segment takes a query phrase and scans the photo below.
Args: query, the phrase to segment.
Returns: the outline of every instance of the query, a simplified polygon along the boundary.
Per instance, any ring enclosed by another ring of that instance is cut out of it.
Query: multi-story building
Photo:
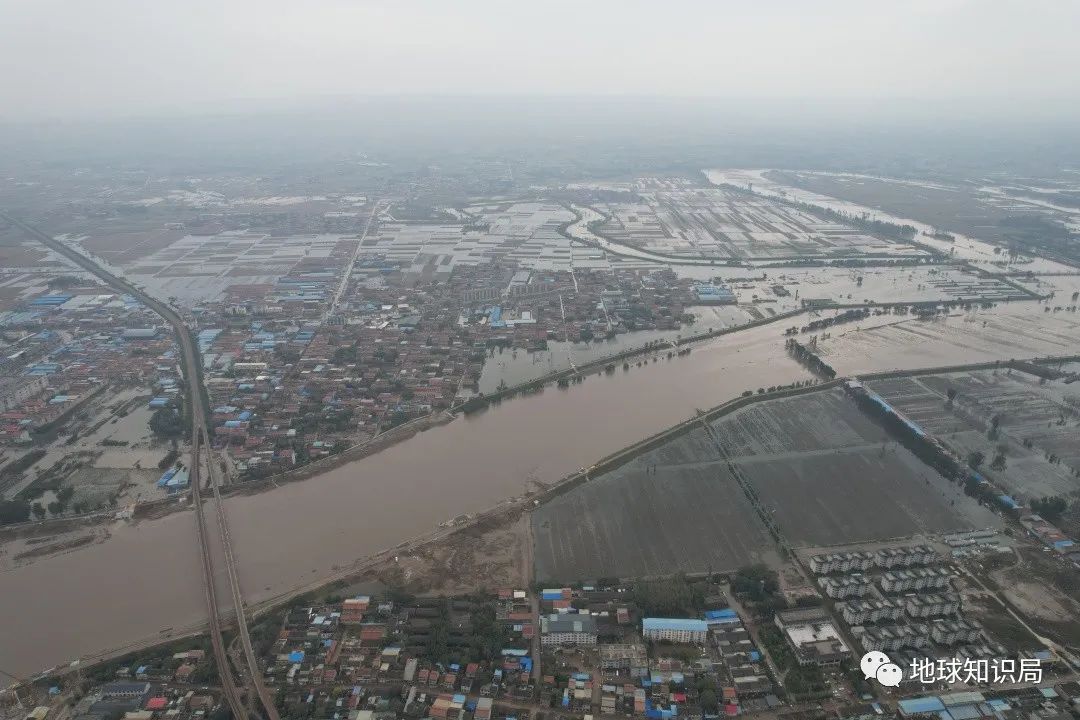
[[[849,552],[824,554],[812,556],[809,562],[810,568],[815,574],[822,575],[837,572],[864,572],[873,568],[898,569],[930,564],[937,561],[938,556],[932,547],[925,545],[883,549],[875,552]]]
[[[886,652],[899,650],[905,648],[924,648],[930,645],[930,638],[925,625],[916,624],[912,625],[893,625],[868,628],[859,636],[859,641],[866,651],[881,651]]]
[[[899,592],[907,592],[915,590],[940,590],[947,587],[951,576],[949,572],[942,568],[915,568],[917,569],[899,570],[887,572],[881,577],[879,583],[882,591],[894,593]]]
[[[703,644],[706,640],[708,632],[708,625],[704,620],[692,619],[658,618],[644,618],[643,623],[643,635],[646,639],[655,640],[666,640],[674,642]]]
[[[863,600],[855,599],[847,602],[837,603],[836,608],[849,625],[861,625],[867,623],[877,623],[885,621],[896,621],[901,617],[903,609],[900,603],[891,599],[877,600]]]
[[[943,645],[953,645],[959,643],[971,643],[980,640],[982,636],[981,630],[975,624],[963,619],[937,619],[930,622],[930,637],[937,643]]]
[[[599,649],[600,657],[600,668],[606,672],[628,672],[631,678],[639,678],[648,674],[648,659],[646,647],[639,643],[602,645]]]
[[[591,615],[577,614],[553,614],[541,617],[541,643],[546,646],[569,645],[596,645],[598,632],[595,619]]]
[[[885,569],[904,568],[930,564],[937,561],[938,557],[933,548],[925,545],[878,550],[875,554],[875,566]]]
[[[930,618],[956,614],[960,609],[960,600],[958,596],[950,593],[941,593],[937,594],[914,595],[903,598],[907,615],[913,618]]]
[[[822,589],[831,599],[842,599],[863,597],[871,591],[871,582],[869,578],[861,575],[854,576],[830,577],[822,578],[820,582]]]
[[[836,665],[849,655],[850,651],[841,638],[827,611],[822,608],[800,608],[777,612],[774,617],[774,622],[784,635],[801,665]]]
[[[842,572],[865,571],[871,569],[874,565],[874,555],[864,552],[858,552],[846,553],[835,553],[811,556],[810,561],[810,568],[816,574],[821,575],[836,572]]]

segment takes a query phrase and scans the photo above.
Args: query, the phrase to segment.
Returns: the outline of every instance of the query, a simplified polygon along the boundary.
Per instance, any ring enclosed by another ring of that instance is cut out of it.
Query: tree
[[[699,703],[703,711],[710,713],[716,713],[719,708],[718,700],[715,692],[711,689],[706,689],[699,694]]]
[[[1007,448],[1005,444],[999,444],[997,447],[996,453],[990,467],[994,470],[999,471],[1003,471],[1006,466],[1006,457],[1005,453]]]
[[[164,470],[172,466],[173,464],[179,456],[179,451],[174,447],[167,452],[158,463],[158,469]]]
[[[0,525],[12,524],[27,521],[30,516],[30,506],[28,502],[21,500],[0,500]]]
[[[178,411],[172,408],[160,408],[150,417],[149,426],[152,432],[157,435],[168,438],[178,437],[182,435],[184,428],[182,419]]]
[[[985,455],[980,451],[973,451],[968,454],[967,459],[968,464],[973,470],[977,470],[982,464],[985,459]]]
[[[1065,498],[1058,496],[1050,496],[1039,499],[1034,499],[1029,503],[1032,510],[1046,519],[1052,521],[1058,519],[1068,508],[1068,503]]]
[[[31,511],[37,520],[41,520],[45,517],[46,513],[46,509],[39,502],[35,502],[31,507]]]
[[[765,600],[779,590],[779,586],[777,573],[764,565],[759,564],[740,568],[736,573],[731,584],[732,590],[738,595],[748,596],[752,600],[760,602]]]
[[[682,575],[665,580],[641,581],[634,584],[631,591],[633,599],[646,615],[673,616],[696,610],[704,601],[704,594],[698,585],[691,583]]]

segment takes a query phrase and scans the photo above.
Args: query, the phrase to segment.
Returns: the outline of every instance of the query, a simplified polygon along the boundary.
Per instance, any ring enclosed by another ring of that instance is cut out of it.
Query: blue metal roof
[[[737,614],[735,610],[728,608],[729,609],[715,610],[710,610],[705,612],[705,617],[708,619],[715,619],[736,618]]]
[[[902,714],[909,715],[943,711],[945,707],[941,700],[935,696],[901,700],[897,703]]]

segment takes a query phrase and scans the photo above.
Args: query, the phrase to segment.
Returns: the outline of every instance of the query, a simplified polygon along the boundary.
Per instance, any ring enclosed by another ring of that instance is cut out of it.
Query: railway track
[[[224,695],[235,720],[248,717],[241,692],[235,683],[222,635],[222,620],[218,605],[211,545],[203,508],[201,466],[204,448],[206,452],[209,485],[213,492],[212,502],[216,505],[220,536],[239,635],[243,647],[249,688],[258,699],[268,720],[279,720],[277,709],[264,684],[250,640],[236,566],[212,453],[210,454],[206,422],[208,417],[199,374],[200,356],[190,330],[178,312],[171,306],[151,296],[139,287],[104,268],[92,259],[38,229],[0,211],[0,217],[117,290],[133,296],[160,316],[171,326],[181,347],[181,362],[189,392],[192,450],[190,464],[190,484],[196,519],[196,532],[202,564],[212,647]]]

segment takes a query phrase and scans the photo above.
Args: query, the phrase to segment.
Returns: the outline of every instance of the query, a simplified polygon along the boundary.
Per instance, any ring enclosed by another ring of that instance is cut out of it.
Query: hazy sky
[[[11,120],[47,117],[109,117],[241,108],[244,101],[375,94],[513,94],[677,96],[761,99],[919,99],[929,104],[974,103],[1022,112],[1074,112],[1080,105],[1080,46],[1074,35],[1080,24],[1080,2],[1069,0],[737,0],[313,0],[0,0],[0,117]]]

